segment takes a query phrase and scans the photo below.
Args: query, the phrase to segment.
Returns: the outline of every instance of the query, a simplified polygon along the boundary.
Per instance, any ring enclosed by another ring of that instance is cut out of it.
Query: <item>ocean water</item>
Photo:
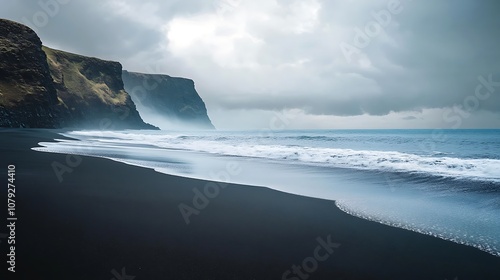
[[[151,168],[163,173],[187,177],[244,184],[270,188],[290,193],[335,201],[339,208],[352,215],[438,237],[474,247],[500,257],[500,130],[337,130],[227,131],[185,132],[176,131],[73,131],[62,135],[75,139],[41,143],[34,150],[45,152],[76,154],[108,158],[129,164]]]

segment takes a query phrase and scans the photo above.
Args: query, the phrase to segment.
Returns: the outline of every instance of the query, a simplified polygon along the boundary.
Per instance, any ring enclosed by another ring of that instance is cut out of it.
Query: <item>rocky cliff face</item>
[[[122,68],[121,63],[102,60],[73,54],[44,47],[43,49],[47,55],[47,60],[60,103],[63,118],[61,122],[64,127],[94,128],[103,129],[124,129],[128,128],[139,129],[151,129],[155,127],[144,123],[128,93],[125,91],[121,75]]]
[[[160,116],[170,124],[176,128],[186,128],[215,129],[208,116],[205,104],[195,89],[194,82],[188,79],[171,77],[166,75],[146,74],[123,71],[123,79],[126,91],[129,93],[136,104],[143,117],[147,120],[146,115],[149,113]],[[167,124],[161,128],[169,128]],[[156,125],[162,125],[152,121]]]
[[[35,32],[23,25],[10,21],[0,19],[0,127],[24,127],[53,128],[58,126],[56,107],[58,102],[57,95],[48,67],[45,54],[42,49],[42,44]]]
[[[98,129],[157,129],[143,121],[134,103],[136,102],[142,113],[151,115],[153,120],[166,119],[169,124],[163,128],[187,128],[214,129],[203,101],[196,91],[192,80],[181,78],[175,78],[165,75],[151,75],[123,71],[120,63],[82,56],[44,47],[36,33],[26,26],[7,20],[0,19],[0,127],[62,128],[60,127]]]
[[[133,102],[123,87],[122,74],[122,66],[117,62],[110,62],[59,51],[44,47],[35,32],[23,25],[7,20],[0,19],[0,127],[21,127],[54,128],[67,127],[97,129],[155,129],[157,128],[143,122]]]

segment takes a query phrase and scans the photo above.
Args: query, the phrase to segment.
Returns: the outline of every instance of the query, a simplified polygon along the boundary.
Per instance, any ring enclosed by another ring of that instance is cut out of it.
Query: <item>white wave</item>
[[[415,173],[461,179],[467,179],[500,182],[500,160],[494,159],[468,159],[445,156],[427,156],[391,151],[377,151],[314,147],[260,144],[258,138],[248,140],[242,143],[240,138],[231,138],[224,140],[218,138],[181,134],[167,135],[163,133],[151,134],[138,133],[133,131],[127,132],[103,132],[79,131],[70,133],[66,135],[93,141],[98,145],[109,145],[113,143],[136,145],[142,145],[147,144],[161,148],[186,150],[220,155],[259,158],[292,162],[305,164],[379,171],[404,172]]]

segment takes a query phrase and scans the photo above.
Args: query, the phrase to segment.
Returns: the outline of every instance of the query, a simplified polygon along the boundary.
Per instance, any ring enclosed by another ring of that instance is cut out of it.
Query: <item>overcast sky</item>
[[[108,0],[82,1],[70,0],[10,1],[2,0],[1,17],[24,23],[36,30],[45,45],[85,55],[121,62],[126,70],[192,78],[205,102],[214,125],[220,129],[281,128],[283,124],[290,128],[500,128],[500,1],[494,0],[285,0]]]

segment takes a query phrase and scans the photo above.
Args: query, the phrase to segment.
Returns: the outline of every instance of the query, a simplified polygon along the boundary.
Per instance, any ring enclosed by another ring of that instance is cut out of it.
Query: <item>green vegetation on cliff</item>
[[[51,73],[63,111],[67,113],[64,119],[64,126],[90,127],[103,129],[144,128],[155,128],[144,123],[139,115],[135,106],[129,95],[124,89],[121,75],[122,67],[120,63],[82,56],[44,47]]]

